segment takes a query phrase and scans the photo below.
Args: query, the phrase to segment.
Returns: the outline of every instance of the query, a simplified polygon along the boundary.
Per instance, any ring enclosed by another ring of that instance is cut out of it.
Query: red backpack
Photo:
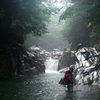
[[[70,75],[70,73],[66,73],[64,77],[64,79],[66,82],[70,82],[71,73]]]

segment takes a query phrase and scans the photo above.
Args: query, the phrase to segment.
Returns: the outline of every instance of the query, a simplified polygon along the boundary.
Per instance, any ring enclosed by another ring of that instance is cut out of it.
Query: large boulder
[[[100,76],[100,65],[99,61],[100,63],[99,58],[100,53],[95,50],[95,48],[88,48],[84,47],[80,49],[75,53],[75,55],[77,59],[77,61],[75,61],[75,69],[76,77],[75,77],[77,84],[94,84],[92,85],[96,84],[99,84]]]
[[[29,49],[31,50],[25,51],[24,56],[24,66],[22,70],[23,75],[35,75],[43,73],[45,73],[45,67],[44,63],[46,59],[46,51],[44,50],[40,47],[38,47],[34,46]]]
[[[59,59],[62,55],[62,51],[61,51],[58,49],[54,49],[51,53],[51,58],[55,59]]]
[[[65,49],[64,49],[62,57],[61,55],[61,60],[60,58],[58,68],[63,70],[60,70],[60,72],[66,72],[64,71],[68,70],[69,67],[73,67],[74,69],[76,83],[79,84],[83,85],[84,83],[84,85],[87,84],[92,85],[90,84],[95,85],[99,85],[100,83],[100,53],[95,50],[97,49],[89,47],[87,48],[88,47],[84,47],[80,46],[82,47],[78,47],[76,52],[69,51]]]
[[[59,60],[58,69],[59,70],[70,66],[71,65],[75,63],[75,58],[74,51],[71,51],[65,48],[63,51],[62,55]]]

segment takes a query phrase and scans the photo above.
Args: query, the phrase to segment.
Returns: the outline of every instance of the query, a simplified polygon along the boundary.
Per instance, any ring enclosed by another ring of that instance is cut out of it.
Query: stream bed
[[[43,74],[34,76],[30,76],[24,77],[26,76],[21,77],[8,79],[4,80],[0,80],[0,100],[100,100],[100,87],[96,86],[88,85],[75,85],[74,88],[73,92],[68,92],[66,87],[63,86],[59,84],[59,79],[63,77],[63,74],[61,73],[47,73]]]

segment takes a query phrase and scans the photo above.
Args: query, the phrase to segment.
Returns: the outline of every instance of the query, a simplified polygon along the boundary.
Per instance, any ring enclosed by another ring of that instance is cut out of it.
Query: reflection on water
[[[66,88],[63,86],[62,86],[59,84],[58,83],[61,77],[62,79],[63,75],[64,74],[58,73],[47,73],[45,74],[38,75],[31,77],[23,77],[11,79],[5,80],[1,80],[0,83],[0,100],[100,100],[100,92],[99,87],[93,86],[81,86],[83,85],[79,86],[75,85],[74,87],[74,91],[72,92],[68,92]]]

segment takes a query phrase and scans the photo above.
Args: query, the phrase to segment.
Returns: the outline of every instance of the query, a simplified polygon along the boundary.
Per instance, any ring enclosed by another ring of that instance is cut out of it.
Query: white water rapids
[[[57,68],[58,70],[58,59],[54,60],[56,59],[52,59],[51,57],[45,61],[46,70],[44,71],[47,73],[58,73]]]

